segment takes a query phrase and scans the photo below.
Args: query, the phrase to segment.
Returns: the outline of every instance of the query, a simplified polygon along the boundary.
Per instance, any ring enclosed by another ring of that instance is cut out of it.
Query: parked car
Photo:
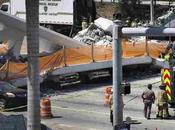
[[[24,90],[16,87],[7,82],[1,81],[0,82],[0,110],[3,110],[7,108],[15,107],[23,105],[26,105],[27,103],[27,90]]]

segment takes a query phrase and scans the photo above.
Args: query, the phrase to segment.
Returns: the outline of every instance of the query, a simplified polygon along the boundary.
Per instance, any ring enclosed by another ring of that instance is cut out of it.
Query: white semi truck
[[[39,0],[39,18],[40,24],[53,30],[64,34],[69,35],[70,32],[73,28],[74,26],[74,30],[82,29],[81,28],[81,23],[84,17],[85,18],[86,18],[88,22],[93,22],[96,17],[96,11],[95,2],[92,0]],[[11,1],[2,4],[0,9],[8,13],[16,16],[20,18],[25,19],[26,15],[25,2],[25,0],[9,0]]]

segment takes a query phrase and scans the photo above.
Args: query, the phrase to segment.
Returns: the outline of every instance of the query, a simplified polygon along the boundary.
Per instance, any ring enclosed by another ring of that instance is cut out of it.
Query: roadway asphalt
[[[105,88],[111,85],[110,81],[109,83],[95,84],[82,84],[76,88],[59,91],[60,95],[54,94],[56,95],[51,97],[52,105],[52,111],[55,118],[47,120],[43,120],[43,122],[53,129],[56,129],[56,126],[62,126],[67,127],[71,130],[71,125],[73,130],[74,128],[82,130],[113,130],[109,120],[109,107],[104,104],[104,88]],[[156,105],[153,105],[151,120],[146,120],[143,116],[143,104],[140,96],[146,87],[147,83],[153,83],[153,89],[156,93],[159,83],[160,79],[159,75],[154,77],[150,77],[144,78],[140,80],[131,81],[132,91],[130,95],[124,96],[124,101],[125,105],[124,110],[124,118],[129,117],[132,119],[130,120],[131,126],[131,130],[156,130],[174,129],[174,118],[167,120],[159,120],[155,118],[156,109]],[[174,117],[174,112],[171,108],[170,112]]]
[[[47,119],[42,119],[41,122],[53,130],[111,130],[113,129],[109,119],[109,107],[104,104],[104,89],[109,86],[113,83],[110,81],[104,81],[103,83],[99,83],[83,84],[67,87],[65,89],[57,90],[52,90],[46,91],[51,100],[51,106],[52,110],[53,118]],[[156,109],[156,105],[153,105],[151,117],[151,120],[146,120],[143,115],[143,105],[141,97],[141,93],[145,90],[147,84],[152,82],[153,86],[153,90],[156,92],[160,83],[160,75],[154,75],[150,74],[145,77],[141,76],[136,76],[136,78],[128,79],[131,84],[131,94],[124,96],[124,101],[125,105],[124,110],[124,122],[126,117],[130,117],[131,130],[169,130],[169,129],[173,130],[175,125],[174,118],[174,110],[170,108],[170,111],[172,118],[168,120],[159,120],[155,118]],[[5,112],[4,114],[12,115],[13,114],[22,114],[26,117],[27,112],[26,111],[22,112]]]
[[[42,120],[50,127],[56,130],[55,126],[61,124],[61,126],[69,127],[73,126],[72,130],[73,128],[84,130],[113,130],[109,120],[109,107],[104,104],[104,88],[105,88],[111,85],[111,81],[107,83],[95,84],[82,84],[76,88],[72,89],[67,89],[59,92],[60,95],[56,95],[51,97],[52,105],[52,111],[55,118],[48,120]],[[125,105],[124,110],[124,120],[130,116],[131,130],[157,130],[174,129],[174,110],[170,108],[170,112],[173,117],[168,120],[159,120],[155,118],[156,109],[156,105],[153,105],[152,111],[151,120],[145,119],[143,115],[143,104],[141,98],[141,93],[145,90],[147,83],[153,83],[153,90],[156,92],[160,83],[160,76],[158,75],[148,77],[131,81],[132,91],[130,95],[124,96],[124,101]]]

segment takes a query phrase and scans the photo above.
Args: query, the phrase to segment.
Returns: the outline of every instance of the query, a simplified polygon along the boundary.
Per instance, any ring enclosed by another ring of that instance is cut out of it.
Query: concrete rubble
[[[81,31],[77,33],[77,34],[73,39],[77,40],[88,45],[91,45],[92,43],[96,45],[111,45],[113,40],[112,34],[113,32],[113,21],[109,20],[105,18],[100,17],[100,18],[97,19],[93,22],[95,23],[91,23],[88,28]],[[132,42],[145,41],[146,39],[146,37],[144,36],[133,36],[135,37],[130,37],[128,40]],[[154,42],[156,42],[155,40]]]
[[[92,22],[88,28],[83,30],[79,32],[78,33],[73,39],[77,40],[86,44],[91,45],[93,43],[97,45],[108,45],[112,43],[112,30],[113,22],[110,20],[100,17],[101,18],[96,19],[93,24]]]

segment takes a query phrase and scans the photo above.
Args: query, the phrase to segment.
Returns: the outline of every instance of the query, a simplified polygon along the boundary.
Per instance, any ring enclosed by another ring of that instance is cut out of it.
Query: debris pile
[[[112,21],[101,17],[101,18],[98,19],[93,22],[95,23],[91,23],[89,27],[88,28],[83,30],[79,32],[78,33],[73,39],[77,40],[86,44],[91,45],[93,42],[96,45],[108,45],[112,43],[112,27],[113,23]]]

